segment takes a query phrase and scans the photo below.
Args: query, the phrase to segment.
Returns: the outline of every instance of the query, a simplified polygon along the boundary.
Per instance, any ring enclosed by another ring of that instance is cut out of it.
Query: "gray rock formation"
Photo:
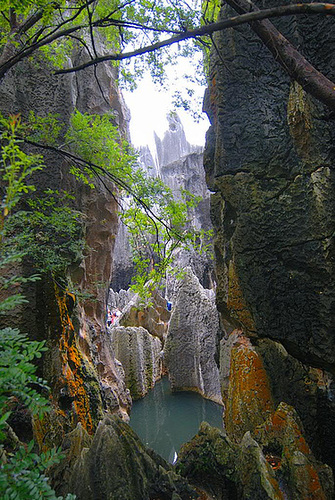
[[[180,284],[178,295],[174,304],[164,349],[164,358],[169,374],[172,390],[194,390],[206,398],[222,403],[218,368],[215,361],[217,343],[220,335],[219,320],[214,301],[210,300],[191,269],[187,268]]]
[[[177,113],[172,112],[167,115],[167,119],[169,124],[169,128],[165,133],[163,139],[160,139],[155,133],[155,138],[157,157],[157,162],[159,166],[164,166],[176,161],[191,153],[193,147],[188,143],[183,126]]]
[[[198,497],[195,492],[182,477],[176,474],[170,465],[152,451],[145,447],[131,428],[115,416],[105,418],[99,425],[92,441],[87,435],[83,436],[80,428],[66,438],[68,468],[65,473],[68,480],[67,484],[60,484],[57,490],[59,494],[75,493],[78,500],[148,500],[156,498],[162,498],[170,500],[191,500]]]
[[[122,311],[122,315],[119,320],[119,324],[122,326],[140,326],[146,329],[150,334],[159,338],[164,342],[167,332],[168,324],[171,314],[167,309],[166,300],[155,290],[151,295],[148,305],[143,305],[143,300],[136,294]]]
[[[95,426],[100,418],[104,407],[112,412],[117,412],[125,417],[132,403],[116,363],[111,354],[110,344],[105,329],[105,319],[107,292],[111,278],[112,258],[115,236],[118,229],[117,205],[109,191],[115,190],[113,185],[96,181],[96,189],[91,189],[77,182],[69,172],[69,166],[58,154],[48,151],[43,153],[46,168],[34,175],[31,181],[36,187],[37,196],[48,188],[61,191],[65,190],[75,196],[73,207],[84,214],[85,224],[85,260],[73,262],[69,270],[71,277],[71,287],[86,293],[89,298],[74,303],[74,295],[69,293],[65,284],[69,276],[57,277],[57,284],[44,275],[42,280],[31,285],[23,292],[29,299],[29,304],[24,306],[24,311],[20,310],[14,324],[36,339],[46,341],[49,348],[43,359],[43,376],[47,379],[51,389],[57,432],[50,431],[47,436],[58,435],[52,446],[79,421],[89,432],[93,432]],[[60,77],[54,75],[50,66],[38,56],[35,60],[24,60],[7,73],[0,86],[0,109],[4,114],[21,113],[24,122],[31,110],[44,118],[48,113],[58,115],[63,126],[62,133],[67,129],[71,113],[77,108],[82,112],[102,114],[108,111],[123,135],[127,135],[127,123],[129,115],[117,86],[117,70],[108,64],[102,64],[95,70],[87,69],[75,75]],[[73,55],[76,64],[87,58],[83,48]],[[22,271],[23,276],[32,274],[31,263],[27,263]],[[104,50],[97,40],[97,50]],[[96,78],[100,79],[100,88],[96,84]],[[42,443],[43,435],[36,438]],[[108,395],[104,402],[104,395]]]
[[[251,340],[259,354],[258,359],[252,349],[245,348],[245,368],[251,367],[252,358],[256,360],[255,373],[264,366],[269,377],[271,390],[276,395],[276,402],[283,401],[299,406],[299,412],[310,432],[314,420],[314,430],[307,437],[315,454],[330,465],[335,466],[335,437],[326,430],[334,426],[333,394],[335,366],[334,314],[331,308],[335,301],[334,246],[335,211],[334,152],[334,113],[312,98],[297,83],[293,83],[249,26],[216,34],[217,51],[212,54],[210,85],[205,102],[212,124],[208,134],[204,161],[209,186],[215,193],[212,198],[211,211],[215,234],[215,247],[217,278],[217,305],[228,332],[238,328]],[[334,81],[335,77],[333,25],[329,19],[298,18],[275,20],[276,27],[321,71]],[[255,394],[245,385],[245,372],[234,370],[234,387],[239,389],[247,407],[251,408]],[[288,375],[287,370],[305,370],[305,378]],[[225,4],[221,14],[225,17],[235,14]],[[232,349],[237,357],[242,357],[243,345]],[[276,342],[285,349],[269,343],[262,344],[261,337]],[[311,382],[311,374],[314,369],[319,383]],[[277,1],[268,0],[265,7],[277,6]],[[256,0],[257,7],[264,8],[264,2]],[[231,430],[240,424],[231,422]]]
[[[129,235],[126,226],[121,222],[120,222],[115,240],[115,245],[113,255],[113,260],[112,277],[110,285],[113,291],[118,292],[123,289],[125,290],[129,288],[133,276],[135,271],[133,262],[131,246],[130,245]]]
[[[148,331],[141,327],[116,327],[110,328],[113,351],[117,360],[121,363],[124,370],[126,385],[133,399],[138,399],[144,396],[155,384],[158,379],[160,379],[162,370],[162,346],[161,342],[157,337],[153,337]]]
[[[121,311],[127,307],[130,302],[134,299],[135,294],[132,290],[128,289],[129,290],[124,290],[122,289],[117,292],[110,288],[109,293],[108,304],[111,310],[115,309],[119,309]]]

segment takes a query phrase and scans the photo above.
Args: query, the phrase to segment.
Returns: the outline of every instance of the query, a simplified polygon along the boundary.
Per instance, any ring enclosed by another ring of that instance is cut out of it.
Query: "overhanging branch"
[[[330,108],[335,112],[335,84],[331,81],[304,58],[300,52],[283,36],[267,18],[263,20],[254,20],[249,24],[253,30],[260,38],[289,76],[300,84],[305,91]],[[241,13],[253,7],[255,13],[265,11],[259,11],[257,7],[249,0],[226,0],[226,2],[238,12]],[[334,16],[335,4],[324,4],[324,9]],[[309,7],[305,13],[309,13],[309,10],[313,5],[304,4]],[[321,4],[313,4],[319,8]]]
[[[55,74],[64,74],[79,71],[96,64],[107,61],[119,61],[132,58],[141,55],[158,50],[158,49],[172,45],[185,40],[210,35],[219,31],[255,21],[263,20],[269,18],[281,17],[290,15],[307,14],[318,14],[335,16],[335,5],[327,3],[311,3],[307,4],[297,4],[250,12],[212,24],[206,25],[196,29],[186,31],[162,41],[124,53],[112,54],[95,58],[80,65],[74,67],[56,71]]]
[[[157,223],[162,224],[165,228],[169,237],[173,234],[177,239],[182,240],[182,236],[165,222],[164,220],[157,216],[153,210],[136,194],[129,184],[117,176],[108,171],[104,168],[92,162],[83,159],[69,152],[54,146],[38,143],[23,137],[19,138],[27,144],[37,148],[51,151],[60,155],[64,158],[73,162],[78,166],[83,166],[89,169],[95,176],[101,180],[101,176],[106,177],[116,185],[122,188],[134,198],[144,210],[147,216],[153,223],[158,236],[158,230]],[[115,195],[108,190],[114,198]]]

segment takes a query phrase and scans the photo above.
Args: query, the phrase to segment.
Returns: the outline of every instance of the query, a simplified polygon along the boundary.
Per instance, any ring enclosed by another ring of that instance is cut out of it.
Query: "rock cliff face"
[[[284,402],[295,406],[306,431],[305,440],[319,459],[335,467],[335,437],[329,430],[334,426],[334,315],[331,309],[335,299],[334,276],[334,231],[335,225],[334,196],[334,116],[327,109],[307,95],[298,84],[291,82],[248,25],[237,29],[225,31],[215,36],[218,53],[212,52],[210,86],[206,98],[206,106],[212,124],[208,134],[204,161],[208,184],[212,192],[211,211],[215,234],[215,251],[217,279],[217,305],[228,334],[232,336],[224,341],[222,359],[228,356],[231,369],[224,372],[221,379],[227,399],[226,426],[230,436],[239,442],[247,430],[253,431],[268,416],[273,423],[277,403]],[[277,20],[275,25],[322,71],[334,81],[334,43],[328,38],[331,31],[328,19],[301,18]],[[276,6],[276,1],[256,2],[260,7]],[[325,498],[315,493],[300,498]],[[313,472],[307,468],[308,481],[312,481]],[[257,418],[258,408],[263,408],[264,415]],[[227,8],[223,6],[222,15],[228,15]]]
[[[164,349],[164,357],[167,367],[172,390],[194,390],[203,396],[216,402],[222,403],[219,379],[219,371],[215,361],[217,342],[220,335],[219,320],[215,306],[214,301],[210,299],[191,270],[187,267],[186,273],[180,284],[178,293],[174,305]]]
[[[151,388],[155,385],[156,381],[160,379],[162,370],[162,346],[161,342],[157,337],[153,337],[149,332],[142,327],[122,327],[117,327],[111,328],[112,347],[116,358],[121,362],[125,375],[125,381],[131,395],[134,400],[144,397]]]
[[[48,152],[43,156],[47,167],[32,179],[39,194],[47,188],[69,191],[75,198],[75,208],[84,214],[86,223],[84,229],[86,248],[85,258],[80,262],[74,262],[68,276],[59,277],[54,281],[44,278],[23,292],[29,297],[29,305],[17,319],[16,325],[22,325],[22,331],[28,332],[34,338],[47,341],[48,350],[44,358],[42,373],[51,386],[53,411],[46,425],[50,428],[45,442],[46,428],[36,428],[36,439],[46,445],[48,440],[59,443],[64,435],[79,422],[91,434],[105,409],[126,416],[131,404],[131,400],[116,365],[105,329],[105,317],[107,293],[111,277],[113,248],[118,226],[117,204],[108,191],[113,186],[96,182],[96,190],[80,185],[69,174],[69,165],[54,153]],[[20,113],[25,119],[31,110],[44,117],[47,113],[58,114],[63,125],[63,134],[68,126],[70,114],[76,108],[83,112],[101,114],[107,112],[114,112],[114,120],[122,133],[126,135],[128,114],[116,85],[117,74],[111,66],[102,65],[97,68],[97,76],[89,69],[73,76],[59,77],[53,76],[49,66],[40,61],[23,61],[16,69],[9,72],[0,87],[0,109],[5,113]],[[71,292],[71,286],[90,295],[90,299],[74,303],[74,296]],[[83,54],[80,50],[75,57],[75,63],[80,62]],[[100,90],[96,84],[96,76],[101,83]],[[22,271],[32,273],[30,269]]]

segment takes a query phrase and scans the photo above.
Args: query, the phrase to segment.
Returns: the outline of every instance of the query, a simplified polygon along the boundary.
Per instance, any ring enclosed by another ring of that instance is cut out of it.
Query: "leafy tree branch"
[[[196,29],[183,31],[177,35],[165,40],[160,41],[154,44],[139,48],[134,51],[97,57],[87,62],[77,66],[56,71],[55,74],[64,74],[79,71],[93,65],[106,61],[119,61],[131,58],[151,52],[190,39],[212,34],[225,29],[236,27],[240,25],[269,18],[280,17],[296,14],[312,14],[335,15],[335,5],[331,4],[297,4],[255,11],[244,14],[208,25],[202,26]]]
[[[237,16],[217,22],[210,22],[214,17],[207,3],[203,10],[204,25],[196,28],[196,22],[201,20],[186,2],[177,5],[172,2],[137,2],[129,1],[124,3],[112,2],[107,8],[105,3],[95,0],[86,0],[74,7],[61,0],[57,5],[43,0],[35,0],[32,4],[28,2],[12,2],[7,19],[9,26],[8,39],[2,38],[3,49],[0,58],[0,79],[4,76],[8,70],[40,49],[51,48],[59,40],[70,41],[74,36],[87,45],[84,34],[88,32],[92,51],[91,58],[84,63],[70,68],[62,68],[56,71],[58,75],[79,71],[106,61],[118,62],[153,53],[163,48],[188,40],[204,43],[203,37],[211,38],[215,32],[249,23],[290,77],[300,83],[307,92],[334,110],[335,108],[334,84],[310,64],[272,25],[268,19],[282,16],[306,14],[335,15],[335,5],[330,3],[317,3],[295,4],[260,10],[254,7],[250,10],[251,3],[244,0],[227,0],[227,3],[240,12]],[[101,32],[114,50],[106,55],[97,55],[96,38]],[[135,49],[125,52],[116,50],[121,43],[125,46],[132,44]],[[9,3],[5,0],[1,0],[0,5],[4,13]],[[150,44],[141,43],[151,32]],[[162,34],[173,34],[172,37],[162,40]]]

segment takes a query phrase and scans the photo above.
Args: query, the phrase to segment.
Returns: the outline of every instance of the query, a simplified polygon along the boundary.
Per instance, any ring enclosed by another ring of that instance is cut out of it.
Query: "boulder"
[[[208,296],[199,282],[198,278],[192,273],[191,268],[186,268],[173,309],[164,350],[164,359],[168,370],[172,391],[185,390],[193,390],[207,398],[222,404],[219,375],[219,371],[215,361],[217,345],[220,334],[219,319],[214,302]]]
[[[252,433],[247,431],[239,443],[234,442],[222,431],[203,422],[194,438],[183,446],[179,454],[176,470],[188,479],[191,484],[203,489],[213,498],[225,500],[299,500],[303,499],[320,500],[331,500],[333,496],[333,477],[330,467],[317,461],[306,442],[299,419],[294,409],[282,402],[265,422]]]
[[[124,327],[120,326],[111,328],[111,338],[113,351],[115,356],[121,363],[125,374],[125,382],[133,399],[138,399],[144,396],[154,386],[156,381],[161,377],[162,369],[162,345],[160,340],[152,335],[142,327]]]

